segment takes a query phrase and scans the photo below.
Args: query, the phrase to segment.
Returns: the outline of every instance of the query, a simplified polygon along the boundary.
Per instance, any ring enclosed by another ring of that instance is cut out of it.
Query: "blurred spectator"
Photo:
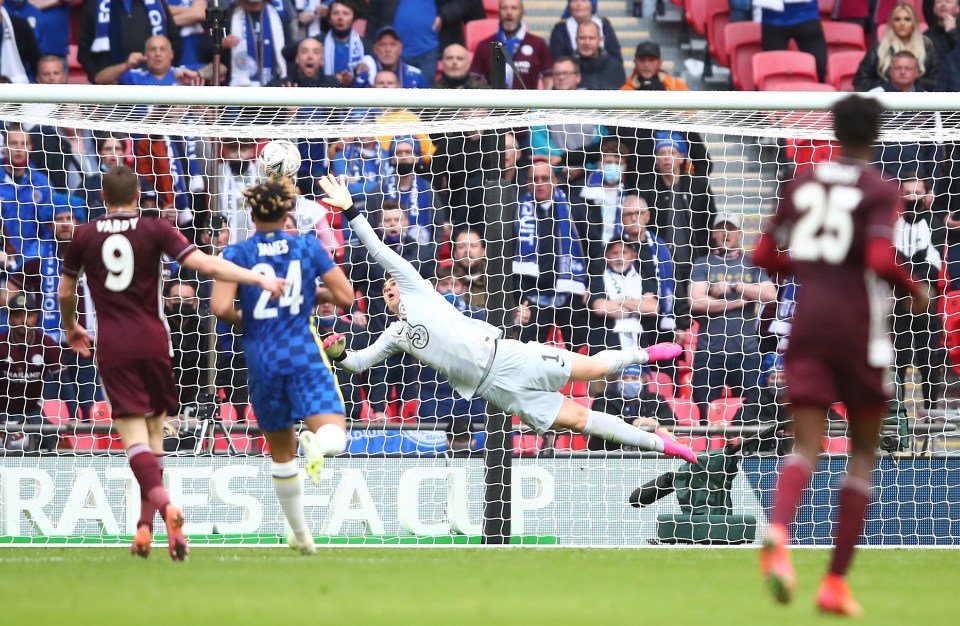
[[[675,78],[662,69],[661,49],[659,44],[650,40],[640,42],[636,48],[634,63],[634,72],[619,89],[623,90],[688,90],[687,84],[680,78]]]
[[[41,52],[33,27],[28,19],[39,25],[39,16],[19,16],[16,11],[9,11],[0,0],[0,24],[3,30],[3,48],[0,52],[0,74],[8,78],[10,83],[29,83],[33,81],[36,75]],[[31,10],[39,12],[34,6],[30,5]],[[57,48],[63,47],[58,44]]]
[[[895,226],[894,240],[899,262],[909,270],[912,278],[927,285],[934,294],[942,267],[943,224],[930,211],[933,200],[927,181],[914,173],[903,175],[900,183],[904,209]],[[911,367],[917,372],[922,392],[923,408],[932,408],[942,396],[943,358],[940,353],[942,342],[942,327],[940,318],[932,311],[916,314],[912,312],[904,294],[896,293],[897,299],[894,307],[893,328],[895,359],[899,383],[905,386]]]
[[[101,175],[111,168],[121,164],[134,166],[130,152],[129,141],[123,137],[111,134],[107,134],[93,138],[95,146],[95,157],[84,164],[88,167],[85,194],[88,207],[88,220],[96,219],[106,213],[101,194]]]
[[[557,23],[552,29],[550,39],[550,52],[555,59],[564,56],[572,56],[578,46],[576,42],[579,25],[589,22],[596,24],[598,31],[599,47],[617,61],[622,66],[623,61],[621,47],[613,27],[609,20],[596,14],[596,9],[589,0],[568,0],[567,10],[570,16]]]
[[[207,54],[205,49],[206,44],[205,39],[210,39],[206,25],[206,18],[207,0],[168,0],[167,3],[175,25],[179,27],[182,46],[180,58],[180,63],[187,68],[197,70],[205,64],[203,57]]]
[[[331,303],[325,303],[318,306],[317,313],[317,320],[318,330],[322,337],[327,334],[342,334],[346,336],[347,349],[354,351],[366,348],[370,343],[371,336],[364,325],[358,323],[350,316],[338,314],[336,306]],[[363,405],[363,399],[360,392],[361,386],[357,378],[342,368],[336,366],[334,370],[345,405],[346,418],[356,421],[360,421]]]
[[[709,249],[709,225],[715,210],[708,177],[694,173],[689,157],[690,145],[678,132],[656,131],[654,135],[654,154],[656,158],[656,176],[654,184],[652,222],[658,237],[668,245],[675,263],[677,280],[683,282],[689,279],[692,259],[705,255]]]
[[[12,425],[43,425],[47,422],[42,415],[42,407],[45,397],[57,398],[51,391],[60,391],[59,376],[62,370],[62,351],[56,342],[42,333],[38,326],[38,310],[33,298],[24,293],[19,293],[8,300],[8,331],[0,335],[0,396],[0,422]],[[10,433],[4,438],[3,449],[30,452],[38,450],[50,451],[56,448],[58,437],[54,435],[21,435]]]
[[[939,59],[944,60],[957,46],[960,41],[960,33],[957,29],[957,18],[960,13],[960,0],[933,0],[933,13],[936,20],[928,20],[930,27],[925,34],[931,41]]]
[[[396,30],[391,26],[383,26],[377,31],[372,46],[373,54],[364,56],[355,69],[354,87],[365,87],[374,86],[374,80],[380,71],[387,70],[394,73],[398,80],[400,86],[404,88],[429,88],[429,82],[420,69],[405,62],[402,58],[404,47],[402,39]]]
[[[674,332],[677,328],[675,309],[677,294],[674,263],[668,246],[648,228],[651,212],[646,202],[641,196],[632,193],[623,197],[621,215],[622,230],[616,235],[629,243],[637,250],[637,264],[641,277],[653,276],[657,283],[658,317],[656,326],[659,334],[653,343],[675,340]]]
[[[15,267],[19,267],[23,262],[40,257],[40,238],[39,223],[52,223],[53,198],[49,178],[30,164],[33,149],[30,136],[18,123],[8,124],[5,132],[4,161],[0,171],[0,210],[8,237],[8,241],[16,251]]]
[[[612,349],[632,349],[652,345],[656,326],[656,316],[658,311],[657,294],[657,283],[655,274],[641,275],[637,263],[637,250],[629,243],[621,239],[613,239],[606,244],[605,255],[606,267],[602,274],[602,292],[591,294],[591,309],[598,322],[594,326],[597,330],[595,337],[591,340],[591,345]]]
[[[471,445],[471,424],[482,425],[486,417],[486,402],[478,395],[467,401],[455,392],[447,379],[431,368],[421,365],[418,376],[419,392],[418,418],[423,421],[448,425],[450,438],[449,446],[452,451],[469,450]],[[441,294],[464,315],[473,319],[486,321],[486,311],[465,301],[465,288],[461,280],[451,273],[451,267],[439,267],[435,285],[436,291]]]
[[[167,285],[164,300],[164,312],[170,331],[170,338],[173,351],[173,370],[179,396],[180,412],[188,405],[195,403],[207,384],[205,354],[207,350],[208,332],[199,311],[199,300],[194,286],[188,282],[173,281]]]
[[[870,90],[874,92],[907,92],[926,91],[916,82],[920,73],[917,59],[912,52],[902,50],[895,53],[892,58],[889,70],[889,78],[876,87]]]
[[[649,389],[643,379],[641,366],[633,365],[624,369],[605,383],[603,392],[595,398],[591,409],[613,415],[620,415],[626,422],[639,427],[656,428],[660,426],[671,427],[676,426],[676,419],[667,402]],[[588,444],[589,450],[620,450],[624,446],[596,437],[590,437]]]
[[[115,82],[125,85],[153,86],[158,85],[200,85],[203,81],[195,71],[182,67],[173,67],[173,50],[169,39],[161,34],[148,38],[144,45],[144,54],[138,59],[136,65],[126,64],[130,67],[113,80],[112,71],[106,70],[100,74],[101,84],[111,84]]]
[[[574,226],[571,207],[566,195],[557,185],[553,168],[545,162],[533,163],[530,189],[520,196],[516,228],[517,248],[513,266],[520,294],[519,303],[530,311],[530,321],[521,330],[521,341],[546,342],[554,325],[561,331],[568,349],[576,350],[587,344],[590,316],[587,306],[588,294],[587,260],[581,248],[581,239]]]
[[[818,0],[770,1],[763,3],[761,16],[762,50],[767,51],[787,50],[792,39],[800,51],[812,54],[816,60],[817,73],[819,81],[824,82],[828,52],[827,45],[820,17]]]
[[[424,278],[434,277],[436,269],[436,248],[433,243],[421,244],[412,237],[409,231],[409,224],[403,210],[393,200],[384,200],[382,210],[372,213],[379,233],[385,243],[413,265]],[[364,247],[357,245],[350,248],[348,274],[355,287],[366,297],[368,318],[367,328],[371,336],[377,336],[384,331],[388,323],[388,315],[383,297],[383,284],[387,276],[385,270],[378,264],[370,260]],[[381,419],[385,416],[391,388],[396,387],[399,400],[404,401],[414,400],[416,394],[415,385],[411,384],[415,379],[414,363],[405,355],[395,355],[380,365],[369,370],[368,381],[370,388],[368,400],[376,418]]]
[[[71,2],[67,0],[11,0],[5,6],[10,15],[21,17],[31,25],[36,40],[40,55],[55,55],[64,60],[69,54],[69,47],[70,39],[62,35],[70,30]],[[15,34],[17,29],[14,25]]]
[[[327,75],[324,70],[325,55],[323,46],[318,38],[307,37],[298,44],[294,62],[288,65],[286,75],[276,77],[270,81],[270,86],[317,87],[340,87],[344,86],[336,77]]]
[[[464,228],[455,233],[453,238],[452,261],[452,275],[462,283],[464,290],[461,295],[464,302],[469,305],[485,309],[487,294],[486,261],[485,244],[479,232],[468,228]]]
[[[429,87],[433,82],[441,50],[453,43],[464,44],[463,23],[468,20],[485,18],[482,0],[370,0],[367,14],[368,18],[367,31],[376,33],[374,41],[378,42],[385,27],[403,34],[403,62],[421,71],[424,83],[416,86]],[[378,54],[378,58],[385,63],[387,69],[398,70]],[[404,87],[411,87],[405,78],[400,76]]]
[[[297,31],[297,38],[310,37],[316,37],[322,34],[324,29],[322,24],[327,23],[327,18],[330,14],[331,6],[330,0],[295,0],[294,4],[296,9],[298,26]]]
[[[58,192],[71,194],[89,201],[88,192],[98,188],[99,183],[96,179],[97,161],[95,154],[96,142],[90,130],[42,125],[34,128],[31,134],[31,144],[40,147],[33,155],[34,165],[46,174],[52,187]]]
[[[228,35],[223,39],[224,61],[229,67],[229,86],[255,86],[268,85],[275,77],[287,75],[286,61],[281,53],[286,44],[285,25],[284,18],[273,3],[260,0],[237,0],[227,30]]]
[[[422,122],[420,117],[412,110],[392,107],[383,108],[375,117],[377,124],[398,126],[403,124],[418,125]],[[419,151],[423,164],[428,164],[436,149],[427,134],[417,133],[412,138],[417,142]],[[374,87],[384,89],[394,89],[401,88],[396,74],[388,70],[381,70],[377,74]],[[378,136],[383,150],[390,151],[394,140],[393,136]]]
[[[612,90],[619,89],[626,79],[621,59],[605,52],[601,45],[601,36],[600,29],[593,21],[588,21],[579,24],[576,37],[577,53],[580,67],[581,77],[580,88],[590,90]]]
[[[356,17],[355,8],[345,0],[334,0],[330,5],[328,16],[330,27],[323,39],[324,60],[323,64],[324,72],[329,76],[335,76],[342,85],[349,86],[354,83],[354,72],[356,68],[367,54],[363,40],[353,27]]]
[[[78,59],[92,84],[113,84],[126,70],[139,67],[143,60],[142,50],[147,39],[156,35],[164,35],[170,40],[175,63],[179,59],[182,47],[180,33],[164,0],[130,0],[126,3],[115,0],[84,0],[78,51]]]
[[[561,168],[562,176],[568,184],[582,183],[587,161],[594,159],[600,144],[602,129],[596,124],[569,123],[530,127],[530,142],[533,161],[545,160],[555,167]],[[553,79],[553,90],[580,90],[581,75],[579,62],[574,57],[561,57],[554,62]]]
[[[438,196],[443,197],[449,212],[448,222],[454,230],[464,226],[469,226],[482,232],[484,225],[484,181],[497,167],[498,138],[496,132],[471,129],[433,137],[436,150],[430,166],[433,177],[433,187]],[[438,199],[436,206],[442,205]]]
[[[553,59],[545,40],[529,31],[528,27],[523,23],[524,11],[522,0],[499,0],[499,29],[494,35],[480,40],[476,47],[470,69],[490,83],[492,79],[492,57],[490,53],[491,45],[495,40],[504,43],[517,68],[517,74],[507,63],[505,81],[508,89],[538,89],[542,81],[544,89],[550,89],[552,85],[551,69],[553,65]]]
[[[192,222],[194,215],[195,197],[206,190],[206,183],[203,176],[201,163],[197,155],[196,139],[192,137],[178,137],[167,135],[141,136],[135,140],[134,151],[137,174],[157,192],[158,205],[163,208],[172,207],[176,209],[176,226],[185,227]]]
[[[66,84],[68,77],[64,65],[63,59],[59,56],[47,54],[42,56],[38,59],[36,82],[39,84]]]
[[[764,271],[754,266],[747,258],[741,246],[742,236],[740,217],[722,212],[714,220],[711,235],[715,247],[706,255],[697,259],[691,276],[690,293],[690,308],[700,325],[693,367],[692,399],[699,407],[702,423],[706,423],[709,402],[723,396],[725,384],[744,395],[742,421],[746,423],[758,422],[760,409],[759,382],[761,359],[759,349],[758,306],[777,301],[777,290]]]
[[[600,145],[601,158],[600,169],[591,171],[587,174],[584,187],[580,191],[580,196],[587,206],[587,214],[585,228],[581,234],[586,236],[592,247],[585,249],[590,259],[600,259],[607,243],[612,239],[621,222],[621,205],[626,192],[624,182],[628,169],[626,153],[617,138],[607,138]]]
[[[853,79],[853,86],[856,91],[868,91],[882,84],[884,80],[890,80],[889,72],[895,52],[905,50],[913,53],[917,60],[920,72],[920,85],[926,90],[932,90],[935,85],[940,61],[931,41],[921,33],[913,6],[899,2],[891,11],[887,23],[887,29],[882,39],[872,46],[862,60]]]
[[[477,89],[490,88],[487,82],[481,75],[470,72],[470,60],[469,53],[466,48],[459,44],[452,44],[443,51],[441,62],[441,76],[434,82],[434,88],[445,89]]]
[[[362,137],[360,138],[346,138],[336,147],[331,164],[331,172],[336,176],[346,176],[348,185],[356,207],[360,210],[365,210],[367,196],[379,191],[389,156],[375,137]]]
[[[22,292],[40,305],[39,327],[45,336],[50,338],[63,349],[62,360],[66,367],[61,383],[71,386],[72,390],[63,389],[70,415],[78,415],[79,419],[89,420],[93,403],[104,398],[98,384],[94,356],[85,357],[71,350],[68,345],[59,311],[58,292],[64,253],[72,238],[76,227],[83,221],[69,206],[60,206],[56,211],[53,222],[53,246],[47,247],[42,257],[26,262],[20,270],[8,277],[6,288],[7,297],[11,298]],[[78,302],[77,311],[79,323],[95,336],[96,314],[86,286],[86,277],[80,277],[78,284]]]
[[[960,46],[956,46],[948,55],[939,71],[936,86],[936,91],[947,92],[960,92]]]
[[[420,142],[409,136],[395,138],[392,148],[391,168],[393,172],[384,178],[383,191],[385,198],[395,201],[404,212],[409,222],[408,233],[410,237],[421,243],[434,242],[434,207],[432,191],[429,181],[419,173]]]
[[[256,142],[248,139],[225,139],[221,141],[222,161],[217,168],[219,201],[217,212],[224,218],[229,236],[228,243],[233,244],[247,239],[254,233],[254,227],[245,204],[245,200],[242,191],[256,182],[259,175],[259,167],[256,157]]]

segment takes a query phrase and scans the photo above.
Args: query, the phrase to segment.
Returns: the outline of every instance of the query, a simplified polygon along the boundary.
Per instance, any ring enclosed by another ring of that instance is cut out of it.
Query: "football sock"
[[[338,425],[334,424],[325,424],[316,431],[316,437],[324,456],[334,456],[343,453],[346,448],[347,440],[345,430]]]
[[[303,483],[296,460],[285,463],[272,462],[272,477],[275,493],[291,529],[299,539],[309,536],[308,528],[303,505]]]
[[[148,501],[164,515],[170,500],[163,486],[161,470],[156,456],[147,444],[139,443],[127,448],[128,461],[132,471],[140,486],[142,497],[144,493]]]
[[[839,518],[836,530],[834,546],[829,572],[838,576],[845,576],[853,557],[856,544],[862,532],[866,510],[870,500],[870,485],[867,481],[847,475],[844,479],[839,492]]]
[[[621,418],[597,411],[590,411],[587,422],[582,432],[589,435],[596,436],[609,441],[652,451],[663,452],[664,448],[663,441],[653,433],[647,432],[627,423]]]
[[[786,460],[780,472],[774,502],[774,506],[770,521],[774,524],[779,524],[786,528],[793,522],[802,493],[809,481],[812,470],[812,466],[808,460],[798,454],[794,454]]]
[[[147,526],[151,533],[153,532],[153,524],[156,508],[143,491],[142,489],[140,498],[141,508],[140,516],[136,527]],[[155,455],[156,460],[159,467],[161,483],[162,485],[163,469],[163,462],[164,456],[162,455]]]
[[[604,350],[593,355],[593,358],[602,360],[608,367],[608,373],[614,373],[619,371],[630,365],[638,364],[642,365],[647,363],[649,358],[645,350],[641,349],[632,349],[628,350]]]

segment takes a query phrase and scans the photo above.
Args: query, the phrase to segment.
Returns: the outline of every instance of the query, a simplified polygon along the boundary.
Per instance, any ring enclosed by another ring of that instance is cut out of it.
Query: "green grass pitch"
[[[700,626],[835,623],[835,618],[818,616],[811,602],[829,554],[824,550],[794,550],[801,585],[795,602],[787,607],[773,605],[758,577],[754,549],[604,550],[523,548],[501,549],[423,548],[323,548],[311,559],[285,549],[194,549],[187,563],[174,563],[158,548],[146,562],[120,549],[0,548],[0,622],[11,626],[76,625],[177,626],[191,624],[218,625],[428,625],[468,626],[612,624]],[[863,550],[858,553],[850,583],[868,614],[862,623],[935,625],[956,621],[956,591],[960,586],[960,552],[949,550]]]

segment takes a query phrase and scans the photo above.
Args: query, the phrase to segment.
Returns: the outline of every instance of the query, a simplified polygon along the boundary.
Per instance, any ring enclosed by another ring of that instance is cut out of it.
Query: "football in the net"
[[[265,145],[260,154],[260,162],[266,176],[274,180],[289,176],[295,176],[301,165],[301,155],[296,145],[289,141],[282,140],[272,140]]]

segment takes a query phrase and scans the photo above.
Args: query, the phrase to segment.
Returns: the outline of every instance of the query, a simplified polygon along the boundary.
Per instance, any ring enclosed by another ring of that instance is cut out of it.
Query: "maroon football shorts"
[[[828,406],[836,402],[842,402],[850,409],[868,408],[887,403],[892,397],[887,369],[869,366],[865,354],[845,354],[829,355],[792,352],[788,349],[785,359],[787,398],[791,404],[801,406]]]
[[[173,376],[171,361],[169,357],[149,357],[143,358],[102,361],[98,363],[99,374],[108,400],[111,406],[111,414],[113,418],[142,416],[151,417],[162,415],[179,406],[179,400]]]

